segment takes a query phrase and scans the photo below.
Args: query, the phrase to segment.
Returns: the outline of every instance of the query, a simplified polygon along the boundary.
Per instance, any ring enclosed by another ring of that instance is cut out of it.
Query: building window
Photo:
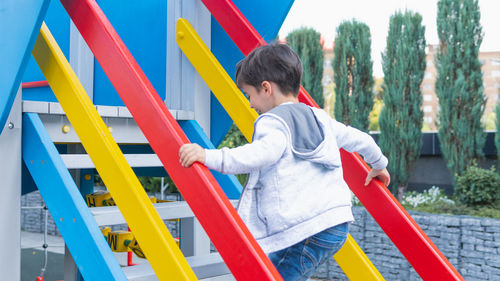
[[[428,94],[424,94],[426,95],[423,95],[423,100],[426,101],[432,101],[432,95]]]
[[[432,78],[433,76],[431,72],[425,72],[425,74],[424,78]]]
[[[492,76],[495,77],[500,77],[500,70],[493,70],[492,72]]]
[[[426,62],[428,67],[431,67],[433,65],[433,61],[431,60],[427,60],[427,62]]]
[[[491,61],[491,65],[494,66],[499,66],[500,64],[500,59],[496,58],[497,59],[492,59]]]
[[[424,90],[432,90],[432,85],[430,84],[424,84],[423,89]]]
[[[423,111],[426,112],[432,112],[433,110],[431,105],[426,105],[428,106],[423,106]]]
[[[433,119],[433,118],[429,116],[425,116],[424,118],[424,122],[427,123],[432,123]]]

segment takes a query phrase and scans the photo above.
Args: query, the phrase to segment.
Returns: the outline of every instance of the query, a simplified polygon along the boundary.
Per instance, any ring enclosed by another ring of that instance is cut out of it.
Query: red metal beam
[[[22,89],[34,88],[43,87],[48,87],[49,85],[47,81],[45,80],[40,81],[26,82],[22,83]]]
[[[238,280],[283,280],[255,240],[218,184],[205,166],[196,163],[190,168],[183,168],[179,163],[178,152],[181,145],[190,142],[169,111],[96,2],[92,0],[61,0],[61,2],[120,96],[163,164],[167,171],[171,176],[194,213],[209,236],[230,270]]]
[[[349,153],[341,148],[341,154],[343,165],[344,177],[350,188],[401,252],[424,280],[464,280],[461,276],[411,217],[398,202],[384,185],[376,179],[368,186],[364,187],[364,181],[370,169],[357,154]],[[253,49],[266,43],[254,28],[230,0],[201,0],[244,55],[248,55]],[[301,86],[299,97],[300,101],[311,106],[319,107]]]

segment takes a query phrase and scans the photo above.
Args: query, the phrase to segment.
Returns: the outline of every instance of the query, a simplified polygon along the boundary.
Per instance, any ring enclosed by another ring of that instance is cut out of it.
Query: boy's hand
[[[378,170],[379,169],[372,169],[369,173],[367,177],[365,182],[365,186],[366,186],[370,183],[372,179],[376,177],[380,180],[381,180],[384,185],[387,186],[390,184],[390,175],[387,170],[386,168]]]
[[[191,143],[187,144],[182,145],[179,151],[180,162],[183,167],[189,167],[195,162],[199,162],[203,164],[205,161],[205,151],[202,147],[197,144]]]

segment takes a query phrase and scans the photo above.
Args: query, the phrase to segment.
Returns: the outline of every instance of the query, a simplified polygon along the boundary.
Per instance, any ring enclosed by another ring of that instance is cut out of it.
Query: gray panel
[[[94,57],[91,51],[83,38],[71,20],[70,22],[70,52],[69,61],[72,68],[89,96],[92,101],[93,99],[94,77]]]
[[[176,202],[160,203],[153,204],[154,208],[155,208],[162,219],[166,220],[166,219],[189,218],[194,216],[188,204],[184,201],[180,201]],[[97,207],[89,208],[94,217],[98,225],[114,225],[126,223],[117,206],[110,206],[108,207]],[[232,206],[236,206],[238,200],[231,200]]]
[[[142,132],[133,119],[129,118],[120,118],[104,117],[103,119],[108,128],[111,128],[111,134],[117,143],[124,143],[142,144],[147,143],[147,140],[142,133]],[[73,128],[65,115],[53,115],[41,114],[40,117],[53,142],[58,143],[79,143],[80,141]],[[64,126],[69,126],[69,132],[66,133],[62,130]]]
[[[230,273],[227,267],[218,253],[212,253],[214,254],[192,257],[187,257],[186,259],[196,275],[200,280],[235,280]],[[158,280],[149,263],[146,262],[132,267],[125,267],[124,272],[128,280],[132,281],[149,281]],[[217,279],[210,279],[215,278]]]
[[[210,241],[208,236],[205,232],[196,218],[192,217],[193,218],[182,218],[180,221],[180,248],[183,254],[188,257],[191,256],[205,255],[210,253]]]
[[[164,167],[160,160],[156,154],[124,154],[125,157],[128,163],[131,167]],[[96,167],[88,154],[61,154],[61,158],[68,169],[91,169]]]
[[[37,113],[48,114],[49,112],[49,104],[48,102],[30,101],[22,101],[22,112],[30,112]]]
[[[21,181],[21,134],[22,130],[21,113],[21,88],[19,88],[8,118],[0,136],[0,154],[1,158],[0,167],[1,190],[0,203],[0,225],[2,226],[0,232],[0,239],[3,243],[2,251],[0,251],[0,271],[2,280],[20,280],[20,219]]]
[[[195,72],[194,108],[195,118],[208,137],[210,137],[210,105],[211,97],[210,90],[199,74]],[[197,23],[197,32],[208,47],[211,48],[211,14],[201,1],[196,1]]]
[[[176,43],[176,20],[181,17],[181,12],[182,0],[172,0],[167,2],[167,37],[166,41],[167,46],[166,55],[166,94],[165,103],[169,109],[180,109],[181,105],[180,101],[181,95],[181,52]]]
[[[78,281],[78,269],[67,246],[65,244],[64,264],[64,280],[67,281]]]
[[[193,81],[195,81],[195,69],[187,58],[182,53],[181,64],[181,107],[178,109],[194,111],[194,85]],[[187,19],[195,28],[197,24],[196,12],[195,10],[196,4],[196,0],[182,0],[181,17]]]
[[[175,32],[176,22],[180,17],[188,20],[203,40],[207,46],[210,46],[211,20],[211,15],[201,1],[197,0],[174,0],[167,3],[167,57],[166,98],[165,103],[169,109],[182,111],[194,112],[194,117],[209,136],[210,120],[210,90],[177,45]],[[177,118],[179,120],[194,119],[190,116],[186,117],[184,114],[179,114]]]
[[[80,141],[59,103],[50,102],[22,101],[23,112],[32,112],[39,113],[40,117],[50,136],[53,142],[60,143],[79,143]],[[126,107],[108,106],[99,106],[95,107],[108,128],[110,128],[113,137],[117,143],[130,144],[143,144],[148,142],[134,120]],[[195,116],[193,111],[175,110],[169,110],[173,117],[178,120],[193,120]],[[62,131],[63,126],[69,126],[70,131],[66,133]]]

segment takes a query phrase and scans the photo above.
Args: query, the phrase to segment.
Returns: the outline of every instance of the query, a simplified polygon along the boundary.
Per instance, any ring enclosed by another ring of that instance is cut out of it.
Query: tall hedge
[[[410,169],[419,156],[422,144],[421,137],[421,131],[423,118],[422,101],[420,86],[423,79],[426,65],[426,58],[425,49],[426,45],[425,36],[425,28],[422,24],[422,18],[420,14],[408,11],[404,13],[398,11],[391,17],[387,39],[387,45],[382,57],[382,61],[384,74],[383,95],[384,106],[379,117],[380,133],[379,143],[385,155],[390,159],[388,168],[391,174],[393,192],[397,190],[398,198],[402,199],[407,187]]]
[[[289,33],[286,38],[287,43],[299,56],[303,64],[303,70],[302,85],[320,107],[324,106],[323,86],[322,85],[324,55],[322,45],[320,41],[320,33],[311,28],[300,28]]]
[[[366,24],[353,20],[344,22],[337,27],[337,35],[335,41],[333,62],[336,100],[335,105],[335,118],[339,121],[365,131],[368,131],[369,121],[369,115],[373,106],[373,87],[374,81],[372,75],[371,42],[371,37],[369,28]]]
[[[478,57],[478,53],[483,37],[482,28],[480,24],[480,12],[477,0],[439,0],[438,5],[437,27],[440,44],[436,58],[437,76],[435,87],[440,106],[438,135],[443,155],[454,178],[464,172],[474,159],[482,157],[485,138],[481,121],[485,107],[486,99],[483,93],[481,66]]]

